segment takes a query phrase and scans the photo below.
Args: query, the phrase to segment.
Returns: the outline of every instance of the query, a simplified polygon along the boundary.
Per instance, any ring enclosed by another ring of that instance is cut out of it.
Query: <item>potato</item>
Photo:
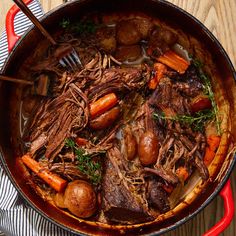
[[[66,208],[66,207],[64,203],[64,193],[59,192],[57,193],[56,194],[53,199],[57,207],[62,208]]]
[[[172,47],[174,43],[176,43],[178,38],[176,34],[173,33],[173,32],[166,29],[161,28],[157,28],[151,33],[149,43],[148,41],[148,46],[154,50],[156,55],[152,55],[157,57],[163,54],[170,49],[171,45]]]
[[[116,51],[115,58],[120,61],[134,61],[138,59],[141,55],[141,47],[138,45],[133,45],[129,46],[120,46]]]
[[[136,139],[131,130],[129,127],[126,127],[123,132],[124,132],[124,138],[125,152],[125,156],[127,160],[133,160],[135,158],[137,150],[137,143]]]
[[[137,26],[133,20],[121,20],[117,25],[117,39],[118,43],[119,43],[123,45],[128,45],[137,44],[142,38],[142,36],[137,27]]]
[[[97,206],[97,201],[95,193],[92,186],[87,182],[82,180],[76,180],[74,181],[69,183],[65,191],[64,198],[64,204],[69,211],[75,215],[82,218],[87,218],[91,216],[95,213]]]
[[[120,108],[117,106],[109,110],[103,114],[94,119],[91,120],[89,124],[92,129],[99,130],[106,128],[113,124],[118,117],[119,117],[120,113]]]
[[[136,18],[135,17],[134,22],[136,25],[142,37],[142,39],[146,39],[150,34],[151,31],[154,26],[153,22],[146,18]]]
[[[156,136],[153,132],[153,131],[148,130],[150,131],[147,131],[140,137],[138,149],[139,158],[142,165],[147,166],[153,164],[157,163],[156,162],[159,150],[158,147],[158,140]]]

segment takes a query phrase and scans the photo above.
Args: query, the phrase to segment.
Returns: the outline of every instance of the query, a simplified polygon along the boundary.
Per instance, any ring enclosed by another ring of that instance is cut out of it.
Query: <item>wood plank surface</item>
[[[231,59],[232,62],[236,67],[236,0],[171,0],[172,3],[179,6],[200,20],[218,39],[225,49]],[[208,229],[214,225],[223,215],[223,203],[221,198],[217,197],[202,211],[193,219],[174,230],[163,235],[166,236],[200,236]],[[3,30],[5,16],[7,11],[13,4],[11,0],[1,0],[0,7],[0,30]],[[45,11],[46,12],[64,2],[61,0],[40,0],[40,1]],[[222,235],[227,236],[232,236],[236,235],[236,217],[235,215],[233,221],[231,224]],[[234,169],[231,179],[231,183],[234,195],[234,199],[236,199],[236,169]]]

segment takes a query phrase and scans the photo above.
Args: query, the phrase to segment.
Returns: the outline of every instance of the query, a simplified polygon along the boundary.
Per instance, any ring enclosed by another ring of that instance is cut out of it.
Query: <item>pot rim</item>
[[[229,178],[231,174],[236,163],[236,153],[231,162],[225,175],[221,181],[200,207],[190,214],[172,225],[168,226],[157,231],[149,234],[150,236],[159,235],[175,229],[184,223],[185,223],[191,219],[195,216],[209,204],[219,193]],[[232,63],[227,53],[219,41],[203,23],[195,17],[186,11],[172,3],[168,2],[165,0],[150,0],[153,2],[159,3],[178,11],[183,15],[185,15],[189,18],[191,22],[196,22],[200,26],[202,30],[213,42],[221,53],[224,59],[229,66],[230,71],[235,82],[236,82],[236,72]],[[0,145],[0,163],[3,168],[6,172],[11,182],[18,192],[35,211],[44,217],[52,223],[69,232],[74,233],[78,235],[86,235],[85,233],[79,232],[62,224],[51,218],[43,211],[36,206],[21,189],[16,182],[9,169],[3,156],[2,151]],[[24,39],[29,33],[29,32],[35,28],[35,26],[31,25],[17,42],[14,47],[12,51],[10,52],[3,65],[0,72],[4,73],[7,66],[10,61],[10,59],[15,52],[19,44],[21,44]],[[60,9],[64,8],[65,6],[70,5],[76,2],[83,2],[88,0],[74,0],[60,5],[46,13],[40,18],[40,21],[44,21],[46,18]]]

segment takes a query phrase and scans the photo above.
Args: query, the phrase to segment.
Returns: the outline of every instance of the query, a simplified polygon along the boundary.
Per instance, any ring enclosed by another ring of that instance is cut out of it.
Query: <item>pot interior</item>
[[[22,153],[22,148],[19,141],[21,135],[19,124],[21,117],[21,101],[25,90],[22,86],[1,82],[0,85],[0,127],[1,131],[0,135],[1,151],[3,158],[3,164],[9,176],[20,193],[29,201],[32,206],[49,219],[67,229],[77,232],[101,235],[116,234],[120,234],[125,231],[127,235],[151,233],[161,233],[174,227],[196,213],[209,199],[213,197],[222,185],[232,168],[234,160],[233,155],[225,156],[220,156],[220,161],[215,163],[212,167],[212,180],[204,184],[200,184],[200,178],[196,175],[189,183],[186,189],[186,194],[182,196],[183,200],[188,196],[188,200],[191,204],[187,206],[179,206],[174,213],[174,218],[171,214],[164,216],[165,220],[159,220],[135,226],[123,226],[111,227],[105,224],[98,225],[94,223],[78,219],[60,210],[49,203],[44,201],[32,190],[30,186],[25,184],[19,164],[16,160]],[[131,0],[110,1],[106,0],[82,0],[69,3],[47,14],[43,19],[43,23],[51,33],[56,35],[58,32],[59,22],[69,16],[71,21],[76,20],[86,14],[93,12],[115,13],[120,12],[123,14],[134,12],[142,13],[161,20],[182,31],[187,35],[198,41],[198,47],[207,52],[212,68],[209,72],[213,74],[213,86],[216,91],[217,101],[225,110],[229,117],[225,117],[228,129],[225,135],[225,149],[221,149],[227,154],[229,147],[229,140],[231,135],[236,141],[236,115],[235,110],[236,104],[235,74],[233,67],[225,53],[215,38],[208,32],[206,28],[193,18],[173,5],[162,1],[147,0],[134,2]],[[48,43],[38,31],[32,28],[17,44],[4,66],[3,71],[6,75],[19,78],[27,78],[26,72],[31,62],[44,56]],[[197,184],[202,193],[198,197],[190,196]]]

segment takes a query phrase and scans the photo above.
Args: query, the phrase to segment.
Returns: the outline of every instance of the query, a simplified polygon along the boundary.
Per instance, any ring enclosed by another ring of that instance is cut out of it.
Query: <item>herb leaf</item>
[[[213,118],[215,119],[216,123],[217,133],[220,134],[221,134],[220,124],[220,120],[218,114],[219,114],[217,105],[215,101],[214,95],[211,84],[210,78],[205,74],[203,70],[203,66],[204,66],[202,62],[197,59],[193,59],[192,61],[194,66],[195,66],[198,71],[200,79],[203,81],[204,90],[204,94],[210,99],[212,106]]]
[[[63,28],[68,28],[70,25],[70,20],[68,19],[64,19],[60,22],[60,26]]]
[[[79,35],[83,33],[84,34],[90,34],[95,33],[96,29],[96,26],[94,22],[88,20],[86,21],[81,21],[73,23],[71,23],[69,19],[64,19],[60,22],[60,26],[63,28],[78,34]]]
[[[162,114],[154,113],[153,116],[154,118],[159,119],[175,121],[177,121],[182,124],[190,126],[193,130],[203,132],[206,122],[213,119],[214,117],[214,115],[213,110],[211,110],[207,109],[207,110],[200,111],[195,113],[194,116],[188,115],[177,115],[172,117],[168,117]]]
[[[74,149],[76,144],[75,143],[72,139],[67,138],[65,141],[65,146],[72,149],[73,150]]]
[[[95,24],[91,21],[85,21],[83,22],[78,22],[74,24],[71,26],[71,30],[72,30],[79,34],[86,33],[84,34],[88,33],[86,34],[94,33],[96,30]]]
[[[101,173],[102,167],[100,163],[94,160],[94,158],[90,155],[85,153],[87,152],[83,149],[78,147],[76,143],[71,139],[70,140],[69,138],[65,140],[65,147],[70,148],[71,148],[75,155],[76,155],[76,159],[78,167],[78,168],[82,173],[86,175],[89,180],[95,185],[99,184],[101,181]]]

